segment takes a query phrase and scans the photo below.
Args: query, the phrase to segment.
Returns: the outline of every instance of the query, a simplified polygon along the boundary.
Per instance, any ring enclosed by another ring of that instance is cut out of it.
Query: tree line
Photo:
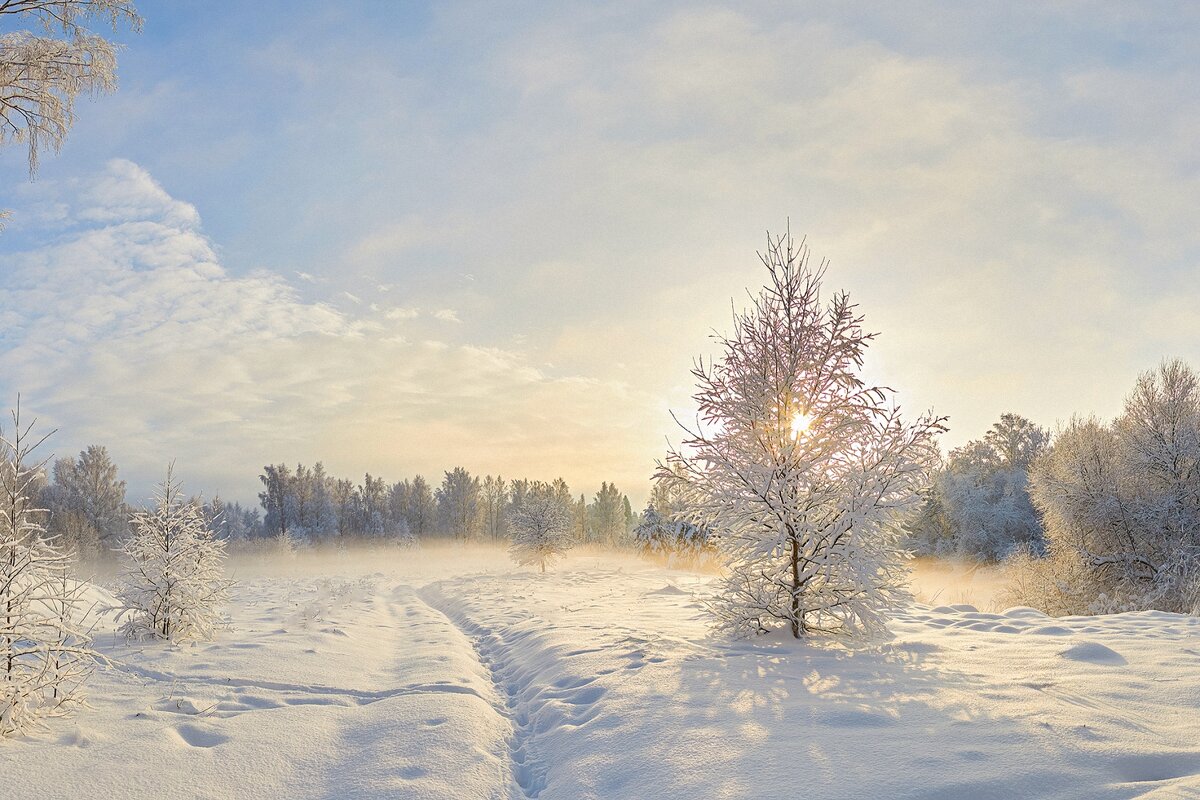
[[[475,476],[461,466],[445,472],[440,485],[433,487],[422,475],[392,483],[367,473],[361,482],[331,476],[319,462],[313,466],[277,464],[265,466],[260,478],[263,488],[259,495],[264,514],[260,528],[247,537],[283,538],[313,544],[353,539],[410,541],[425,538],[465,541],[500,541],[509,539],[509,520],[539,484],[528,479],[507,480],[499,475]],[[589,502],[584,494],[575,497],[562,477],[545,484],[570,520],[571,529],[577,542],[617,546],[626,544],[635,521],[628,497],[613,484],[605,481]]]
[[[235,545],[266,539],[283,539],[297,546],[368,540],[412,543],[420,539],[471,541],[507,541],[511,533],[509,520],[540,483],[526,479],[508,480],[499,475],[475,476],[461,466],[446,472],[437,487],[420,475],[393,483],[367,473],[360,482],[333,475],[319,462],[313,465],[267,464],[260,475],[260,508],[248,507],[215,496],[209,500],[194,499],[217,538]],[[75,457],[60,458],[31,478],[48,535],[84,561],[116,552],[129,537],[135,509],[126,500],[127,487],[105,446],[91,444]],[[562,477],[545,484],[568,518],[574,542],[611,546],[628,545],[637,522],[627,495],[607,480],[589,500],[585,494],[574,495]]]

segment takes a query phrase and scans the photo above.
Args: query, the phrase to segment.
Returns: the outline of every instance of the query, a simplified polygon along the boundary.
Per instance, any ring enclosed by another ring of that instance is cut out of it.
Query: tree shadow
[[[1069,780],[1049,757],[1029,764],[1026,738],[1037,735],[1036,723],[1014,717],[998,719],[985,713],[987,688],[974,676],[949,667],[939,645],[917,642],[877,642],[864,646],[799,641],[773,634],[748,641],[709,640],[707,651],[681,660],[676,687],[648,712],[647,724],[658,733],[644,738],[638,760],[661,765],[661,774],[638,797],[814,798],[967,798],[1038,796],[1059,791],[1075,797]]]

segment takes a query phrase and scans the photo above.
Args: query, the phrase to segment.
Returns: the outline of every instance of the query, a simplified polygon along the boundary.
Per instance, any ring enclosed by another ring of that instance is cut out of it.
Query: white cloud
[[[455,309],[440,309],[433,312],[432,315],[435,319],[446,322],[457,323],[462,323]]]
[[[7,258],[7,289],[0,297],[0,387],[9,398],[19,390],[47,423],[62,429],[54,446],[62,454],[94,442],[107,444],[142,491],[174,457],[193,489],[217,489],[229,496],[252,497],[259,468],[269,461],[324,460],[335,471],[354,473],[367,470],[395,478],[454,466],[546,477],[562,474],[585,490],[601,479],[644,482],[656,437],[643,423],[645,400],[618,383],[546,374],[518,351],[395,337],[382,320],[412,320],[415,308],[351,315],[319,302],[305,302],[281,276],[263,271],[235,277],[222,267],[192,208],[169,197],[144,170],[128,162],[114,162],[97,178],[78,182],[64,199],[79,212],[80,229],[54,243]],[[647,451],[644,464],[628,458],[629,451]],[[105,191],[117,198],[112,208],[102,205]]]
[[[384,315],[389,319],[397,321],[403,321],[417,318],[421,314],[418,308],[412,308],[401,307],[389,309]]]

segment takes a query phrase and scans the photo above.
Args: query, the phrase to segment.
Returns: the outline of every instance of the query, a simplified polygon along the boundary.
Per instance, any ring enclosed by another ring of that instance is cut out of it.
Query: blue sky
[[[977,436],[1002,412],[1013,410],[1051,426],[1075,413],[1114,414],[1137,373],[1172,355],[1200,364],[1198,178],[1200,11],[1185,3],[737,3],[231,3],[139,2],[147,26],[140,36],[122,32],[119,93],[83,102],[68,144],[28,183],[22,151],[0,152],[0,204],[16,214],[0,241],[0,273],[17,288],[0,301],[0,390],[18,391],[60,430],[55,450],[68,454],[93,440],[110,446],[140,493],[171,457],[196,488],[248,499],[263,462],[324,459],[333,471],[400,477],[462,464],[475,471],[565,478],[583,492],[611,479],[639,498],[671,427],[668,409],[687,407],[691,357],[709,353],[708,330],[728,320],[729,299],[762,280],[754,249],[787,223],[830,261],[829,284],[850,291],[880,336],[867,369],[900,392],[903,405],[951,415],[950,446]]]

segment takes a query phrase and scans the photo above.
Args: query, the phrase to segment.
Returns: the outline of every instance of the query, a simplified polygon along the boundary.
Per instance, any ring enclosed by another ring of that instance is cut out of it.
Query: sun
[[[796,440],[809,429],[813,420],[809,414],[801,412],[795,415],[791,424],[791,439]]]

